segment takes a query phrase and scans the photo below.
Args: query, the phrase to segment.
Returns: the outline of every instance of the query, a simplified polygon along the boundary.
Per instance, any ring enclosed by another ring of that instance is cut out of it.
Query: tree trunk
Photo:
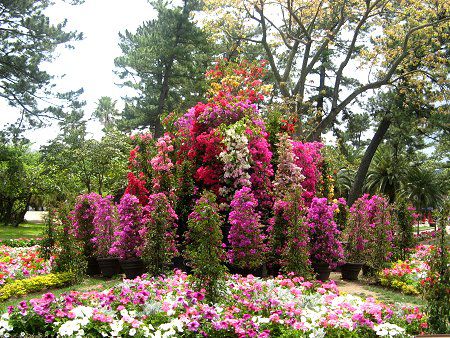
[[[166,64],[164,69],[163,80],[160,95],[158,101],[158,106],[156,114],[154,129],[154,137],[157,138],[163,136],[164,130],[161,121],[161,117],[164,111],[165,104],[168,96],[170,87],[169,80],[172,76],[172,71],[173,65],[175,61],[175,56],[173,53],[168,60]],[[177,24],[177,28],[175,37],[174,48],[180,43],[181,36],[183,29],[183,19],[189,16],[190,11],[188,3],[188,0],[185,0],[183,8],[182,16]]]
[[[380,123],[369,145],[368,146],[362,159],[357,172],[347,200],[347,203],[350,207],[362,193],[363,184],[370,165],[373,157],[378,147],[382,141],[391,123],[391,120],[385,117]]]

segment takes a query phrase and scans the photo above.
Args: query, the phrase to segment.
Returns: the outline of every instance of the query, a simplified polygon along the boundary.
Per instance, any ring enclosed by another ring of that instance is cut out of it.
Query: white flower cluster
[[[9,332],[13,330],[13,327],[10,325],[9,320],[9,316],[7,312],[0,317],[0,336],[2,337],[6,337],[6,338],[10,337],[10,336]]]
[[[231,181],[231,185],[234,191],[246,186],[251,186],[249,170],[251,166],[250,163],[250,153],[248,146],[249,141],[244,132],[245,126],[240,122],[236,122],[224,131],[225,136],[222,142],[226,145],[226,149],[219,154],[219,158],[224,164],[224,178]],[[225,196],[233,192],[229,190],[231,189],[223,188],[221,192]]]
[[[91,318],[93,314],[93,307],[79,306],[74,308],[71,312],[75,315],[75,318],[71,320],[65,322],[59,327],[58,332],[58,336],[63,337],[74,337],[79,338],[83,337],[85,333],[83,327],[89,324]]]
[[[393,324],[387,322],[387,323],[378,324],[374,325],[374,329],[376,333],[377,336],[386,337],[393,337],[400,336],[404,337],[405,329]]]

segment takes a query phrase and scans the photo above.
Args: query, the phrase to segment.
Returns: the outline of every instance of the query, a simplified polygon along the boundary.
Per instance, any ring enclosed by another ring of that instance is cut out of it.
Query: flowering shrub
[[[173,276],[145,279],[128,280],[114,288],[100,292],[72,292],[64,294],[57,298],[49,292],[40,298],[22,302],[8,311],[0,321],[0,335],[18,335],[22,332],[35,334],[44,333],[50,336],[66,337],[81,336],[160,337],[181,336],[236,337],[267,337],[285,336],[293,337],[342,336],[362,337],[392,334],[418,334],[424,329],[426,317],[416,308],[399,308],[394,305],[389,306],[370,298],[365,299],[350,295],[340,295],[334,282],[318,283],[305,282],[302,278],[288,278],[280,276],[273,279],[233,276],[226,280],[227,293],[214,304],[207,303],[202,292],[194,291],[188,276],[177,270]]]
[[[173,168],[174,166],[170,157],[170,153],[174,151],[174,148],[172,144],[172,139],[168,133],[166,133],[156,141],[156,145],[157,151],[157,155],[150,160],[150,163],[154,173],[152,181],[152,186],[153,192],[165,192],[170,193],[173,188]]]
[[[115,233],[118,227],[117,220],[117,209],[112,200],[112,196],[108,196],[100,199],[96,202],[96,209],[93,221],[94,228],[92,241],[94,244],[94,251],[97,257],[107,257],[110,255],[109,251],[110,251],[115,240]]]
[[[405,202],[401,202],[396,204],[395,210],[395,214],[397,219],[398,226],[398,230],[395,236],[396,256],[404,261],[407,257],[408,250],[413,247],[414,243],[413,232],[413,227],[415,220],[414,213],[413,213],[415,209],[413,207],[409,207]]]
[[[75,237],[83,243],[83,254],[87,257],[92,257],[94,253],[94,245],[92,241],[94,233],[94,229],[93,220],[95,216],[96,210],[96,206],[98,202],[102,197],[96,193],[91,193],[89,194],[81,195],[77,197],[74,211],[72,212],[73,230]]]
[[[450,330],[450,252],[448,242],[448,237],[447,228],[449,224],[450,210],[450,202],[448,198],[439,214],[438,240],[435,248],[431,252],[428,261],[430,268],[428,272],[427,277],[424,282],[425,296],[427,303],[428,323],[431,330],[436,333],[448,333]]]
[[[225,251],[222,245],[222,233],[221,229],[222,221],[218,208],[215,195],[207,190],[196,203],[194,210],[189,216],[188,227],[188,231],[186,237],[186,257],[195,279],[195,285],[197,290],[203,287],[206,296],[209,300],[214,301],[218,298],[225,274],[226,269],[223,264],[225,257]]]
[[[0,287],[0,301],[4,301],[10,298],[15,297],[19,297],[30,293],[44,290],[49,288],[60,287],[70,284],[74,280],[76,279],[72,272],[63,272],[61,273],[50,273],[43,275],[34,276],[26,279],[18,279],[4,285]]]
[[[83,246],[81,241],[76,238],[73,232],[72,206],[67,202],[63,202],[56,208],[49,211],[49,216],[46,221],[47,232],[41,246],[41,253],[47,260],[54,256],[54,261],[53,272],[69,272],[74,277],[74,281],[81,279],[86,271],[87,265],[86,257],[83,254]]]
[[[17,247],[31,247],[39,244],[42,240],[42,238],[16,238],[12,239],[0,239],[0,246]]]
[[[142,246],[140,250],[143,259],[147,266],[150,273],[156,275],[165,272],[169,266],[173,257],[177,255],[178,251],[176,247],[176,222],[178,218],[167,197],[164,193],[157,193],[149,196],[148,204],[144,209],[143,227],[139,231],[140,237],[144,239]]]
[[[329,264],[331,268],[335,268],[338,262],[342,262],[344,258],[341,242],[338,240],[340,233],[334,220],[334,213],[338,208],[336,204],[329,204],[327,198],[318,198],[314,197],[308,211],[308,224],[310,235],[310,250],[311,260],[317,262],[325,262]]]
[[[53,257],[49,260],[39,257],[39,246],[37,245],[30,247],[18,247],[14,248],[2,245],[0,248],[0,285],[12,282],[19,279],[24,279],[35,276],[47,274],[51,272]]]
[[[146,205],[150,187],[148,183],[151,178],[152,170],[149,159],[154,156],[154,145],[155,141],[150,133],[141,133],[143,134],[132,135],[131,139],[135,146],[130,152],[128,169],[131,171],[127,174],[128,180],[128,184],[125,193],[138,197],[139,201],[142,206]]]
[[[414,248],[409,259],[405,260],[401,260],[391,263],[390,267],[384,269],[379,274],[379,278],[382,285],[398,289],[403,293],[417,295],[421,293],[422,289],[422,285],[430,268],[427,262],[431,254],[432,246],[420,245]]]
[[[143,224],[142,217],[142,209],[138,199],[134,196],[127,194],[125,194],[122,198],[118,207],[119,223],[119,229],[115,232],[116,239],[110,251],[111,255],[120,257],[122,259],[127,259],[136,258],[140,256],[139,248],[141,248],[143,244],[143,240],[139,232],[142,228]]]
[[[385,198],[375,195],[368,199],[366,205],[370,220],[367,248],[367,257],[366,264],[375,271],[380,271],[393,255],[394,234],[396,229],[396,225],[392,216],[393,208]]]
[[[319,178],[321,174],[319,169],[321,165],[322,160],[322,156],[320,150],[323,146],[323,144],[318,142],[304,143],[297,141],[293,142],[293,151],[297,158],[295,163],[302,169],[302,173],[305,177],[302,182],[303,192],[303,197],[307,205],[309,205],[312,199],[316,194],[316,187],[318,183]]]
[[[268,250],[264,242],[265,238],[259,216],[256,212],[257,202],[252,193],[250,188],[244,187],[235,193],[234,197],[231,203],[231,211],[229,215],[229,222],[231,226],[228,236],[229,244],[231,248],[227,254],[230,263],[241,268],[256,268],[261,266],[264,262],[265,255]]]
[[[436,238],[437,236],[437,231],[433,230],[430,230],[426,231],[422,231],[418,233],[420,234],[415,233],[414,236],[414,240],[417,242],[423,242],[431,240]]]
[[[281,134],[279,140],[277,147],[278,151],[278,167],[273,185],[275,198],[274,207],[274,217],[268,229],[272,260],[275,264],[285,265],[284,261],[287,257],[281,260],[285,254],[288,231],[290,227],[298,227],[303,220],[301,220],[300,210],[303,206],[303,200],[292,201],[293,193],[298,192],[302,193],[303,191],[301,184],[305,177],[301,174],[301,168],[296,165],[296,156],[293,151],[292,141],[287,134]],[[306,240],[300,240],[299,244],[303,245]]]
[[[298,276],[311,277],[311,266],[309,256],[309,243],[308,226],[305,214],[305,210],[303,205],[302,190],[299,185],[293,192],[287,194],[284,200],[278,201],[275,207],[275,223],[284,223],[286,227],[286,244],[282,251],[281,269],[285,272],[292,273]]]
[[[392,255],[393,248],[392,248],[395,224],[391,223],[391,208],[385,198],[375,195],[371,197],[366,194],[356,200],[350,209],[349,214],[348,222],[344,232],[344,239],[347,243],[345,250],[347,262],[360,263],[365,263],[372,268],[379,271]]]

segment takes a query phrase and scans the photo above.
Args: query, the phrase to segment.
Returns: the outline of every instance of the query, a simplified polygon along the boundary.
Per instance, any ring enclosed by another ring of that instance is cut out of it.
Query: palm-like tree
[[[343,197],[347,197],[353,183],[355,172],[354,170],[346,168],[340,168],[335,175],[335,180],[334,189],[337,196]]]
[[[383,146],[378,149],[373,159],[367,175],[365,185],[364,187],[367,192],[374,194],[382,194],[386,195],[391,203],[395,201],[399,192],[402,188],[408,169],[406,161],[400,156],[395,156],[391,148],[386,146]]]
[[[420,210],[424,208],[437,208],[444,202],[447,189],[445,180],[442,180],[436,171],[422,167],[412,167],[408,172],[405,178],[405,183],[401,192],[401,196],[412,202],[416,209]]]

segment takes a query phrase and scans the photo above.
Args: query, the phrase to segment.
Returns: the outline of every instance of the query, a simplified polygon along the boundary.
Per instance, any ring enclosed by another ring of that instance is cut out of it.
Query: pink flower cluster
[[[310,238],[311,245],[310,252],[312,261],[325,262],[329,264],[331,268],[336,267],[337,263],[342,262],[344,258],[343,249],[340,241],[338,240],[340,233],[334,220],[334,212],[339,208],[335,203],[329,204],[327,198],[320,198],[314,197],[308,210],[308,215]]]
[[[168,133],[165,133],[164,136],[159,138],[156,143],[157,155],[150,160],[150,163],[154,173],[152,181],[153,186],[153,191],[156,192],[166,189],[170,189],[172,187],[167,187],[168,182],[163,182],[170,179],[170,177],[174,175],[171,172],[174,166],[171,159],[169,155],[175,150],[172,144],[172,139]]]
[[[91,240],[94,245],[94,250],[97,257],[108,257],[113,243],[115,239],[115,233],[118,227],[117,216],[117,209],[112,200],[112,196],[107,196],[107,197],[98,199],[95,205],[95,213],[92,221],[94,227],[93,236]]]
[[[268,250],[264,242],[265,238],[259,216],[256,210],[258,204],[249,187],[244,187],[235,193],[234,197],[231,203],[231,210],[228,220],[231,226],[228,236],[229,243],[231,248],[227,254],[230,263],[243,268],[256,268],[260,266],[264,263],[264,258],[265,254]]]
[[[320,151],[324,144],[318,142],[302,143],[304,142],[294,141],[293,144],[293,151],[297,158],[295,163],[302,169],[302,173],[305,177],[302,183],[302,187],[304,188],[303,197],[305,199],[305,203],[309,205],[313,197],[316,196],[316,188],[318,183],[318,179],[321,175],[320,168],[322,160],[322,156]]]
[[[139,249],[143,244],[143,239],[139,233],[143,226],[142,217],[143,217],[142,208],[139,203],[139,201],[134,195],[125,194],[122,198],[118,207],[118,214],[120,227],[115,233],[116,239],[113,244],[109,254],[120,257],[122,259],[129,259],[139,257],[140,253]]]

